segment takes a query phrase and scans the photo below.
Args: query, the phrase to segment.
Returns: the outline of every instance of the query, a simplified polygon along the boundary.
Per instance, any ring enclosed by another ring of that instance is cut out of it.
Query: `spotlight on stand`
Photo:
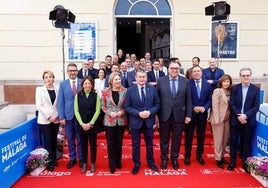
[[[50,11],[49,16],[49,20],[52,20],[52,25],[57,28],[61,28],[62,42],[62,47],[63,65],[63,78],[65,81],[65,59],[64,44],[65,34],[64,29],[70,29],[70,23],[74,23],[75,21],[75,15],[70,11],[66,9],[61,5],[56,5],[58,6],[55,6],[53,11]]]
[[[205,15],[208,16],[212,16],[212,21],[215,21],[228,20],[230,12],[230,5],[225,2],[227,1],[221,1],[217,2],[214,2],[212,5],[205,7]]]
[[[74,23],[75,21],[75,15],[70,11],[66,9],[61,5],[56,5],[58,6],[55,6],[53,11],[50,11],[49,16],[49,20],[55,21],[53,23],[53,25],[54,27],[59,28],[64,28],[69,29],[70,27],[70,23]]]

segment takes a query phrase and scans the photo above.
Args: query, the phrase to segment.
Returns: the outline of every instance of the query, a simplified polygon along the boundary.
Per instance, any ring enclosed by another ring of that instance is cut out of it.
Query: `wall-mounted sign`
[[[86,22],[81,22],[75,23],[70,25],[70,27],[68,35],[68,52],[69,52],[68,56],[70,61],[82,61],[89,58],[94,58],[92,59],[97,60],[98,55],[97,50],[97,23],[94,21],[84,21]]]

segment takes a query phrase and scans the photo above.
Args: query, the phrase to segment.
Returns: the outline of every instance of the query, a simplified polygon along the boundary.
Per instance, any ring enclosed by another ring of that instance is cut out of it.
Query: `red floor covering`
[[[96,172],[93,174],[88,171],[86,174],[81,174],[78,165],[76,165],[71,169],[67,169],[66,166],[69,159],[66,149],[62,158],[58,161],[60,166],[55,168],[55,172],[44,171],[37,177],[26,174],[11,187],[16,188],[73,188],[77,187],[82,188],[86,187],[91,188],[99,187],[102,188],[110,187],[139,188],[147,187],[168,188],[206,187],[229,188],[259,188],[263,187],[260,183],[242,169],[240,160],[238,160],[237,168],[231,172],[226,169],[227,165],[222,169],[217,168],[213,153],[213,141],[211,135],[208,135],[205,142],[205,152],[204,157],[206,164],[203,166],[199,165],[194,156],[195,150],[195,144],[193,148],[193,153],[190,166],[184,166],[183,161],[184,146],[182,142],[179,162],[180,168],[177,170],[173,170],[171,165],[169,162],[167,170],[162,170],[158,173],[151,171],[147,166],[145,158],[145,147],[143,142],[140,150],[142,154],[141,159],[142,164],[139,173],[136,175],[132,175],[131,172],[133,165],[131,157],[131,140],[129,135],[126,135],[124,141],[123,152],[122,169],[115,172],[115,174],[110,174],[108,166],[106,143],[104,135],[100,135],[98,141],[98,153],[96,167]],[[156,135],[154,150],[155,158],[158,167],[160,164],[160,152],[158,135]],[[226,159],[229,160],[229,156],[226,152]]]

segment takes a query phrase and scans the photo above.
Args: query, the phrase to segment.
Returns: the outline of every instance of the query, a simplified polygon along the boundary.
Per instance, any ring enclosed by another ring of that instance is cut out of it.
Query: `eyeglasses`
[[[241,77],[245,78],[246,77],[250,77],[252,75],[241,75]]]
[[[76,72],[78,70],[68,70],[68,72]]]

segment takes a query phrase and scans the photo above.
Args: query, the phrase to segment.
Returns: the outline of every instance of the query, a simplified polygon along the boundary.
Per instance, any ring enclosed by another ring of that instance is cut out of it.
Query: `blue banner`
[[[253,135],[252,148],[252,156],[268,156],[268,126],[263,123],[258,121],[254,136]]]
[[[1,150],[0,175],[1,180],[0,185],[1,188],[5,188],[9,187],[17,181],[26,171],[25,163],[29,155],[29,153],[39,145],[39,128],[37,124],[37,117],[31,120],[23,123],[7,131],[0,134],[0,141],[1,139],[0,146]]]

